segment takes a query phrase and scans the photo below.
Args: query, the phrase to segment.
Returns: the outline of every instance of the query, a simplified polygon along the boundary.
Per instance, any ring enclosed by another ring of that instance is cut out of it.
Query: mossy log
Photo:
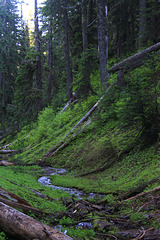
[[[32,239],[45,240],[70,240],[73,239],[63,233],[60,232],[51,227],[48,226],[36,220],[31,217],[24,214],[0,202],[0,227],[6,234],[15,238],[18,240],[19,239],[28,240]]]

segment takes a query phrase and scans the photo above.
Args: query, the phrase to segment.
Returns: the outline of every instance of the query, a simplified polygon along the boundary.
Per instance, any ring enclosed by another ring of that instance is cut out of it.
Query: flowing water
[[[66,172],[66,170],[62,168],[56,168],[47,167],[43,168],[44,173],[43,176],[38,179],[38,182],[47,187],[50,187],[55,190],[55,189],[64,191],[72,195],[74,195],[79,199],[86,198],[90,198],[99,197],[103,198],[105,196],[95,193],[86,193],[82,191],[75,188],[69,188],[58,186],[51,184],[51,180],[50,179],[52,175],[57,174],[55,175],[65,174]]]

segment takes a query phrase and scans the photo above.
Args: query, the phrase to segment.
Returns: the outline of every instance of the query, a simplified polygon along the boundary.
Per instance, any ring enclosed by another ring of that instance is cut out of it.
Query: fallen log
[[[91,123],[91,120],[89,120],[80,130],[72,135],[72,137],[71,137],[59,147],[53,152],[49,155],[49,157],[53,156],[55,154],[62,149],[63,149],[68,146],[68,144],[74,139],[72,138],[76,136],[81,132],[82,132],[85,127]]]
[[[1,202],[11,207],[20,209],[27,213],[27,212],[31,212],[35,214],[42,214],[45,213],[40,210],[31,206],[26,205],[15,202],[10,201],[3,198],[0,198],[0,202]]]
[[[52,148],[44,155],[42,157],[40,160],[46,157],[48,157],[52,156],[52,153],[56,152],[57,149],[60,148],[62,147],[60,146],[64,147],[61,145],[66,144],[64,141],[67,137],[73,133],[75,129],[77,129],[80,125],[86,121],[97,108],[99,103],[103,98],[105,96],[102,96],[97,102],[87,113],[74,127],[70,130],[68,134],[67,134]],[[107,88],[106,92],[106,94],[109,90],[114,84],[112,84]],[[72,140],[70,139],[69,139],[70,141]]]
[[[0,154],[9,154],[18,152],[18,150],[0,150]]]
[[[136,198],[142,197],[148,194],[153,192],[160,191],[160,186],[157,187],[152,189],[145,192],[140,193],[136,195],[125,200],[125,201],[137,199]]]
[[[140,193],[150,184],[152,184],[156,182],[160,182],[160,176],[157,177],[152,179],[146,182],[144,182],[138,186],[128,190],[128,191],[122,194],[118,197],[118,200],[125,200],[130,198]]]
[[[14,166],[16,164],[14,163],[3,160],[0,161],[0,166]]]
[[[160,48],[160,42],[156,43],[158,44],[153,45],[148,48],[147,48],[140,52],[126,59],[112,67],[107,71],[110,73],[114,73],[118,71],[123,69],[123,71],[130,71],[142,65],[147,55],[148,54],[152,52],[153,51],[158,51]]]
[[[58,199],[53,198],[49,196],[39,193],[38,191],[27,187],[23,185],[19,185],[13,182],[6,178],[3,179],[5,179],[11,183],[17,186],[24,188],[26,188],[37,195],[38,196],[44,199],[47,199],[53,201],[58,201]],[[8,195],[10,196],[18,201],[18,203],[19,203],[31,206],[25,199],[23,199],[20,197],[12,193],[5,190],[4,191],[10,194]],[[3,188],[0,188],[0,197],[1,195],[1,189]],[[10,199],[9,197],[8,199]]]
[[[64,107],[60,112],[61,113],[65,111],[70,105],[72,103],[73,104],[77,103],[77,100],[74,100],[72,97],[72,99],[68,101]]]
[[[0,197],[3,198],[14,201],[15,202],[25,205],[30,206],[32,206],[28,203],[29,202],[24,199],[18,196],[13,193],[6,190],[1,187],[0,188]]]
[[[60,232],[51,227],[48,226],[18,211],[0,202],[0,228],[8,235],[14,237],[18,240],[19,239],[28,240],[32,239],[45,240],[69,240],[73,239],[63,233]]]

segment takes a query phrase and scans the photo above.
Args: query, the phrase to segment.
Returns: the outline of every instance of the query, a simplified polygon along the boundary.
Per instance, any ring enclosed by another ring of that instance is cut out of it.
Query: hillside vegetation
[[[48,196],[59,199],[63,197],[70,198],[67,194],[57,191],[51,191],[43,187],[38,187],[37,178],[42,174],[40,166],[26,166],[34,164],[41,166],[62,167],[67,170],[67,174],[59,176],[53,175],[52,180],[56,186],[73,187],[82,189],[86,192],[94,192],[106,195],[94,201],[98,204],[103,203],[107,208],[110,207],[110,219],[114,224],[110,224],[102,228],[100,221],[110,221],[105,213],[99,213],[95,212],[84,218],[91,218],[94,225],[94,230],[87,230],[82,237],[76,230],[69,226],[74,224],[79,219],[66,218],[64,217],[58,222],[67,228],[69,235],[77,239],[117,239],[132,239],[135,233],[131,235],[131,229],[138,229],[143,227],[142,235],[147,236],[151,230],[154,239],[158,239],[159,235],[156,235],[154,231],[160,228],[159,221],[160,216],[159,209],[159,201],[160,163],[159,159],[160,151],[159,133],[160,87],[159,76],[160,78],[159,66],[160,52],[157,52],[145,65],[125,75],[124,80],[124,86],[118,87],[115,80],[117,78],[116,74],[111,76],[107,87],[111,86],[104,95],[91,96],[84,100],[78,100],[70,105],[63,111],[55,111],[53,107],[46,107],[39,115],[37,121],[25,127],[15,136],[9,136],[1,141],[2,149],[18,150],[18,152],[7,159],[17,166],[0,168],[2,181],[1,182],[2,187],[30,201],[31,205],[53,214],[57,212],[67,211],[62,202],[58,203],[48,203],[48,200],[39,200],[39,198],[31,195],[26,187],[36,189],[43,188],[43,192]],[[101,98],[93,113],[84,122],[74,129],[74,127],[89,111],[97,102]],[[92,85],[96,86],[98,73],[95,73],[92,80]],[[123,217],[130,221],[126,227],[121,222]],[[120,234],[123,227],[123,231],[130,229],[131,236],[127,237],[127,233]],[[47,152],[54,147],[56,146],[51,155],[46,156]],[[125,201],[131,197],[136,197],[131,200]],[[142,197],[136,195],[143,192]],[[9,183],[13,181],[16,185]],[[52,221],[47,220],[50,225]],[[43,221],[47,221],[44,216]],[[20,185],[23,189],[19,190]]]

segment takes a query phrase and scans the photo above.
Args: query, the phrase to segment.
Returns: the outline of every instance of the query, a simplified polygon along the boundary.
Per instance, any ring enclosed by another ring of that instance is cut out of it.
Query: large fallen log
[[[140,52],[126,59],[112,67],[107,71],[110,73],[114,73],[118,71],[123,69],[124,72],[130,71],[142,65],[144,61],[148,54],[152,52],[153,51],[158,51],[160,48],[160,42],[156,43],[158,44],[153,45],[148,48],[147,48]]]
[[[19,239],[28,240],[32,239],[45,240],[69,240],[73,239],[63,233],[60,232],[51,227],[48,226],[18,211],[0,202],[0,228],[8,235],[14,237],[18,240]]]
[[[70,130],[68,134],[67,134],[52,148],[44,155],[43,154],[42,158],[49,157],[50,157],[54,154],[51,154],[58,151],[56,151],[59,147],[60,149],[63,148],[63,144],[65,147],[66,143],[64,141],[68,136],[74,133],[75,129],[76,129],[90,117],[92,113],[96,110],[98,106],[100,101],[102,100],[104,96],[102,96],[97,102],[87,113],[74,127]],[[110,90],[109,89],[115,84],[112,84],[107,88],[106,93]],[[68,140],[71,141],[71,139]]]

